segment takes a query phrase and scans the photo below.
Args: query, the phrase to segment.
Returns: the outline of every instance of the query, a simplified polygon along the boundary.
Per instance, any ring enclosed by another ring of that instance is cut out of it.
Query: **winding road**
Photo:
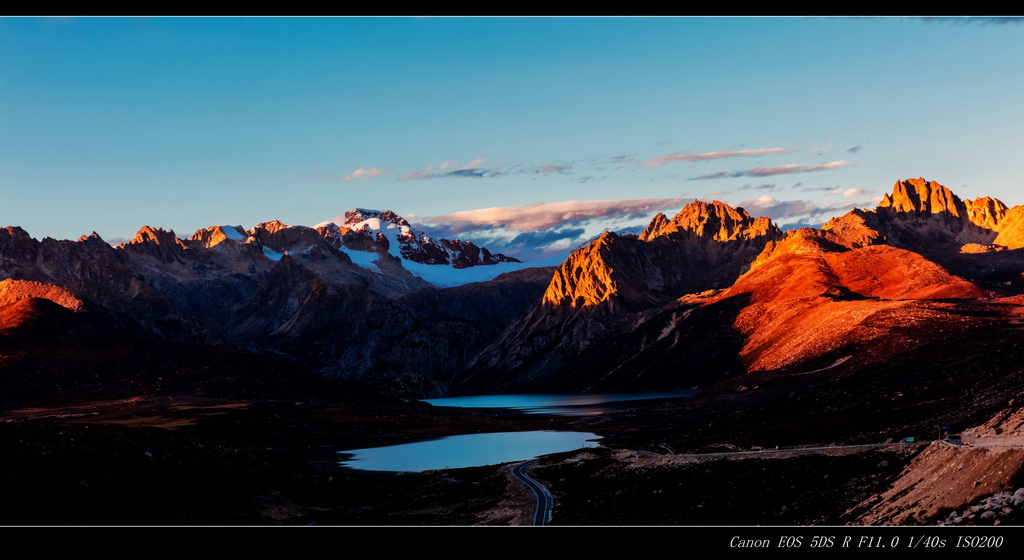
[[[542,526],[550,522],[553,503],[553,497],[547,488],[526,474],[525,469],[535,464],[537,460],[530,460],[515,465],[511,470],[511,475],[531,489],[534,495],[537,503],[532,523],[536,526]]]

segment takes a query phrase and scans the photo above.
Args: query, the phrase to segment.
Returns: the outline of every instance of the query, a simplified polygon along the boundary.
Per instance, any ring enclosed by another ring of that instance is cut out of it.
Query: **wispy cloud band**
[[[789,153],[795,152],[796,150],[776,147],[778,148],[769,148],[729,151],[719,151],[694,154],[687,152],[678,152],[645,160],[642,164],[646,167],[658,167],[673,162],[696,161],[722,159],[740,157],[753,157]]]
[[[348,175],[339,179],[342,181],[370,178],[380,176],[389,173],[389,170],[378,168],[368,168],[370,169],[359,168]]]
[[[653,199],[627,199],[592,201],[571,201],[533,204],[524,206],[496,207],[456,212],[425,219],[429,223],[438,225],[445,224],[452,232],[466,231],[483,226],[497,227],[520,231],[533,231],[579,223],[601,218],[629,219],[648,218],[654,213],[668,209],[681,207],[690,199],[678,198],[655,198]]]
[[[823,164],[787,164],[778,166],[766,167],[759,167],[743,170],[728,172],[722,172],[694,177],[688,180],[703,180],[723,178],[748,177],[763,177],[790,174],[825,171],[850,167],[859,165],[845,160],[839,160]]]

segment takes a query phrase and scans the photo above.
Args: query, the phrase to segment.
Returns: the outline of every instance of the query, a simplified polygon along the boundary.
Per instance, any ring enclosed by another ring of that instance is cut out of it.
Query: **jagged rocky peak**
[[[343,225],[349,225],[361,223],[373,218],[379,219],[383,221],[401,226],[411,226],[405,218],[396,214],[390,210],[375,210],[359,208],[355,208],[344,212]],[[335,222],[340,221],[336,217]]]
[[[118,248],[132,248],[152,246],[158,246],[170,250],[185,250],[189,248],[187,244],[177,236],[173,230],[165,230],[161,228],[156,228],[146,225],[141,228],[136,234],[134,238],[126,243],[122,243]]]
[[[317,229],[306,226],[293,226],[287,225],[277,220],[259,224],[248,231],[248,235],[259,242],[263,246],[280,253],[287,251],[301,251],[309,249],[324,241],[322,234]]]
[[[131,241],[118,245],[117,249],[130,251],[136,253],[146,254],[161,261],[169,263],[183,261],[183,252],[189,250],[189,246],[182,240],[178,238],[173,230],[165,230],[161,228],[154,228],[147,225],[140,229]]]
[[[359,247],[350,247],[356,250],[375,250],[361,247],[366,244],[367,240],[357,240],[352,234],[357,233],[362,234],[369,239],[369,243],[381,244],[376,250],[387,250],[387,241],[383,235],[377,235],[383,230],[393,230],[395,236],[407,242],[432,244],[436,241],[430,236],[414,230],[406,219],[390,210],[376,210],[361,208],[354,208],[328,221],[317,224],[314,228],[323,236],[329,240],[345,237],[345,246],[355,243]]]
[[[895,211],[922,214],[935,214],[946,213],[958,217],[968,217],[967,207],[961,199],[944,186],[936,182],[926,180],[921,178],[899,181],[894,185],[892,194],[885,194],[878,208],[891,208]]]
[[[281,230],[289,228],[290,226],[278,220],[271,220],[271,221],[258,224],[254,229],[249,231],[252,232],[258,230],[264,230],[270,233],[275,233]]]
[[[29,233],[19,226],[7,226],[2,229],[0,235],[12,240],[29,240],[33,239]]]
[[[686,206],[670,221],[661,213],[655,216],[648,227],[640,234],[640,239],[646,241],[678,231],[689,231],[703,238],[718,241],[730,241],[740,239],[752,239],[767,235],[771,237],[782,237],[779,228],[767,217],[752,218],[748,212],[742,208],[734,208],[720,201],[707,202],[696,200]]]
[[[113,251],[113,248],[97,233],[94,231],[90,234],[81,236],[76,243],[90,251]]]
[[[966,225],[969,223],[993,231],[999,230],[1010,209],[1000,200],[990,197],[981,197],[971,200],[962,200],[948,188],[936,182],[918,178],[899,181],[894,185],[892,194],[885,194],[876,211],[885,212],[888,208],[890,213],[909,213],[919,217],[930,215],[941,214],[948,218],[954,217]]]
[[[402,243],[434,244],[434,239],[429,236],[414,230],[406,219],[390,210],[378,210],[355,208],[332,220],[335,224],[340,223],[351,232],[361,232],[370,234],[372,240],[380,245],[382,250],[386,251],[388,247],[388,242],[385,236],[381,234],[379,230],[396,230],[395,235]],[[350,234],[349,239],[353,239]]]
[[[34,261],[38,252],[40,243],[29,235],[25,230],[17,226],[8,226],[0,230],[0,277],[7,277],[11,267],[16,267],[21,263]]]
[[[341,228],[335,223],[331,221],[327,221],[313,227],[325,238],[331,238],[340,237],[343,233]]]
[[[611,298],[617,294],[620,284],[616,271],[617,267],[610,265],[609,260],[618,260],[615,247],[621,238],[612,232],[606,232],[586,246],[572,252],[565,262],[556,269],[542,299],[542,304],[575,308],[594,306]]]
[[[154,243],[160,245],[180,245],[185,248],[185,244],[178,238],[173,230],[165,230],[161,228],[156,228],[146,225],[140,229],[132,240],[122,245],[130,245],[146,243]]]
[[[874,210],[854,210],[843,216],[832,219],[822,227],[831,233],[837,242],[851,248],[883,243],[930,254],[948,250],[950,245],[978,244],[983,245],[992,244],[1012,210],[999,200],[987,197],[964,201],[943,185],[917,177],[896,182],[891,193],[885,195]]]
[[[248,232],[240,226],[218,225],[198,230],[191,236],[191,240],[200,242],[206,247],[213,247],[224,241],[229,240],[240,242],[244,242],[249,236]]]
[[[78,242],[87,242],[99,240],[99,241],[103,241],[97,232],[93,231],[90,235],[82,235],[78,240]]]

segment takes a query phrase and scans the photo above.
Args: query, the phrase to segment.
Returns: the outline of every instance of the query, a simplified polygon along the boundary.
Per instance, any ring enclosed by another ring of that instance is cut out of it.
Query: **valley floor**
[[[351,404],[307,401],[132,399],[80,403],[72,406],[15,408],[0,413],[0,460],[5,472],[0,487],[6,505],[0,512],[2,525],[279,525],[406,526],[529,525],[533,498],[507,475],[508,465],[401,474],[341,470],[335,467],[337,450],[400,443],[440,434],[541,429],[584,430],[606,435],[606,446],[545,457],[530,473],[550,487],[556,499],[552,526],[840,525],[861,523],[872,499],[900,512],[915,504],[892,499],[908,496],[906,476],[932,453],[944,464],[952,463],[947,451],[908,445],[746,455],[681,455],[682,451],[722,451],[757,448],[684,437],[652,439],[648,428],[657,417],[685,413],[681,404],[622,410],[599,417],[544,417],[468,411],[397,402]],[[1019,456],[981,484],[957,498],[964,504],[1021,482]],[[958,503],[920,505],[926,515],[867,518],[869,524],[938,524]],[[1022,524],[1020,514],[1003,518],[1002,523]],[[957,488],[971,476],[965,473],[954,481]],[[983,465],[975,456],[964,464]],[[987,453],[979,448],[963,453]]]

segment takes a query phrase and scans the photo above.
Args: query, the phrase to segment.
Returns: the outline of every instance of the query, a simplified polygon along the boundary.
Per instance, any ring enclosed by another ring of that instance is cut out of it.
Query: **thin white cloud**
[[[397,177],[400,180],[425,180],[452,177],[482,177],[491,175],[490,171],[479,167],[486,159],[481,157],[460,166],[452,160],[446,160],[438,164],[430,164],[419,170],[401,172]]]
[[[359,168],[348,175],[338,180],[343,181],[347,181],[357,179],[362,179],[375,177],[389,173],[389,170],[377,168],[368,168],[370,169]]]
[[[869,193],[867,190],[858,188],[850,188],[844,189],[840,187],[829,188],[808,188],[803,190],[806,191],[811,192],[815,191],[826,192],[830,195],[842,196],[848,198],[863,196]]]
[[[698,154],[691,154],[688,152],[678,152],[645,160],[643,164],[646,167],[658,167],[673,162],[710,160],[740,157],[753,157],[789,153],[795,152],[797,150],[782,148],[765,148],[761,149],[707,152]]]
[[[516,163],[503,167],[491,168],[488,176],[515,175],[525,174],[538,175],[548,175],[552,174],[569,175],[573,174],[573,168],[574,162],[563,162],[559,163],[526,164]]]
[[[1017,16],[924,16],[916,18],[929,23],[939,22],[943,23],[964,24],[979,24],[983,25],[992,24],[1019,24],[1024,23],[1024,18]]]

